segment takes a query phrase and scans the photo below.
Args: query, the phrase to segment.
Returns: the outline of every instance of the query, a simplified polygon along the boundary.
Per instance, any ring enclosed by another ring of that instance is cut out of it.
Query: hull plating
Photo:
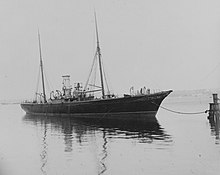
[[[94,114],[98,117],[98,114],[105,114],[107,118],[107,114],[115,114],[138,113],[148,113],[153,114],[155,115],[158,110],[159,107],[164,98],[172,92],[173,91],[165,91],[163,92],[157,93],[149,95],[145,95],[130,97],[119,98],[109,99],[94,100],[88,101],[63,102],[59,103],[22,103],[21,106],[24,111],[28,114],[51,114],[72,115],[76,114],[78,116],[83,116],[89,116],[90,114]]]

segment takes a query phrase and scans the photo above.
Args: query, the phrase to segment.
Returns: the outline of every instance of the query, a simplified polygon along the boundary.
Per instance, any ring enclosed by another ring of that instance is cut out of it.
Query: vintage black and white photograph
[[[214,0],[71,0],[0,0],[0,175],[147,175],[218,175],[220,171],[220,0]]]

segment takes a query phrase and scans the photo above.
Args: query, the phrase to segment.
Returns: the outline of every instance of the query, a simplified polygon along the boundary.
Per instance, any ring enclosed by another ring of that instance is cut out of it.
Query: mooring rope
[[[208,110],[196,112],[183,112],[172,110],[157,104],[153,102],[152,103],[158,106],[163,109],[168,111],[171,112],[178,114],[182,114],[193,115],[207,113],[208,111]]]

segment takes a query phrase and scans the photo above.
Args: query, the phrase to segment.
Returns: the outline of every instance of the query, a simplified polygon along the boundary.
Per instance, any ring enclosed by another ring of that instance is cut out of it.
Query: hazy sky
[[[102,55],[105,67],[111,86],[115,93],[129,92],[130,86],[135,86],[137,89],[144,86],[154,89],[159,89],[163,90],[170,89],[190,89],[213,88],[220,87],[220,0],[215,0],[94,0],[0,0],[0,68],[0,99],[19,99],[28,97],[32,97],[36,88],[37,77],[39,68],[39,55],[38,48],[37,29],[40,29],[42,45],[42,51],[47,77],[53,89],[61,89],[61,76],[65,74],[70,74],[72,83],[79,81],[83,83],[86,81],[95,51],[96,42],[95,37],[94,8],[97,14]]]

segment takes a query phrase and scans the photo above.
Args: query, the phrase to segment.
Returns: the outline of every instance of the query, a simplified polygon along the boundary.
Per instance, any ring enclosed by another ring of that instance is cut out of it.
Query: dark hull
[[[173,91],[164,91],[162,92],[148,95],[144,95],[129,97],[118,98],[106,99],[97,100],[83,101],[52,103],[41,103],[43,104],[35,103],[22,103],[21,106],[24,111],[28,114],[45,114],[49,115],[50,114],[55,115],[53,114],[62,115],[70,115],[83,116],[87,118],[94,116],[99,117],[97,116],[108,118],[108,114],[111,114],[111,118],[115,113],[116,119],[119,113],[121,117],[122,117],[128,113],[138,113],[142,114],[146,113],[149,114],[156,115],[159,107],[164,98]],[[141,114],[139,118],[142,118]]]

